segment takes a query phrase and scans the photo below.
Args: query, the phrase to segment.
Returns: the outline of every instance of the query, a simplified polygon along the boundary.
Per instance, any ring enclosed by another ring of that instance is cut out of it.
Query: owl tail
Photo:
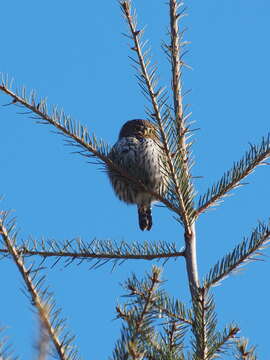
[[[143,231],[146,230],[150,230],[152,226],[152,221],[151,206],[149,205],[138,205],[138,216],[140,229]]]

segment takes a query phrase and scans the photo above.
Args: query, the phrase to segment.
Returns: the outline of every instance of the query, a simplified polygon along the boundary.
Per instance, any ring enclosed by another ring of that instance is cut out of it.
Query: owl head
[[[127,121],[122,127],[119,134],[119,139],[126,137],[149,138],[156,139],[157,137],[157,130],[156,128],[150,121],[146,120],[139,119],[135,119],[133,120]]]

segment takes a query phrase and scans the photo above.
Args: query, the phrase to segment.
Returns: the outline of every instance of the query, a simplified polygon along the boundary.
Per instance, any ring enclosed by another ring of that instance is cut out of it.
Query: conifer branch
[[[183,354],[179,353],[184,349],[183,338],[185,334],[185,327],[181,326],[176,322],[172,322],[166,326],[168,327],[166,328],[165,329],[166,337],[167,338],[163,337],[164,344],[167,345],[167,357],[169,354],[172,358],[179,359],[179,354],[181,359],[181,354],[183,357]]]
[[[198,217],[202,212],[206,211],[210,207],[216,205],[221,201],[223,197],[227,196],[228,192],[244,184],[241,184],[241,181],[254,171],[257,166],[265,164],[265,160],[270,157],[270,134],[268,134],[267,137],[263,138],[259,145],[250,145],[250,150],[246,152],[242,159],[235,163],[232,168],[225,173],[220,180],[209,189],[208,189],[206,193],[200,197],[197,212]]]
[[[36,270],[32,265],[27,269],[24,263],[23,257],[19,255],[16,249],[16,243],[17,233],[14,220],[7,223],[8,212],[2,212],[0,219],[0,235],[12,257],[23,279],[32,304],[36,309],[40,318],[53,344],[59,359],[64,360],[74,360],[78,359],[77,353],[72,346],[73,337],[71,337],[67,334],[63,335],[63,339],[60,340],[59,336],[63,329],[63,320],[58,319],[59,310],[54,309],[55,305],[53,300],[47,289],[44,289],[43,285],[44,281],[44,276],[39,279],[36,279],[40,269],[36,268]]]
[[[175,207],[179,208],[179,212],[180,218],[187,232],[190,233],[192,223],[194,219],[195,212],[192,206],[193,193],[189,183],[189,178],[185,177],[180,178],[178,175],[179,172],[183,172],[180,167],[177,172],[174,165],[175,160],[173,160],[170,145],[168,141],[168,134],[166,133],[165,126],[170,116],[169,111],[169,107],[167,106],[165,111],[162,115],[162,109],[167,101],[167,97],[166,93],[162,95],[164,91],[162,88],[156,89],[157,84],[157,80],[155,76],[156,71],[156,67],[152,68],[149,74],[148,70],[150,63],[149,57],[146,57],[147,53],[144,53],[142,49],[141,38],[144,30],[138,30],[135,14],[131,9],[131,1],[125,1],[119,0],[120,6],[127,21],[131,35],[130,36],[134,44],[132,48],[137,54],[138,60],[134,60],[139,68],[137,70],[139,74],[138,79],[141,87],[143,91],[149,99],[153,107],[152,118],[154,119],[158,126],[160,134],[160,138],[166,158],[166,167],[168,175],[172,181],[171,188],[168,192],[170,200],[176,203]],[[179,159],[177,155],[178,166],[183,166],[183,159]]]
[[[127,243],[123,241],[119,244],[117,242],[109,241],[94,240],[89,243],[85,242],[79,238],[69,241],[60,242],[53,240],[42,240],[41,242],[31,239],[31,241],[24,241],[22,245],[17,245],[16,250],[19,255],[28,256],[39,256],[44,259],[51,258],[56,258],[56,263],[61,260],[65,259],[65,265],[67,266],[74,262],[92,261],[96,260],[95,264],[90,268],[95,268],[112,260],[116,266],[116,262],[122,262],[126,260],[132,260],[137,259],[150,261],[156,259],[165,261],[169,259],[184,256],[184,251],[178,251],[174,243],[158,242],[153,242],[145,241],[144,243],[138,242]],[[9,250],[4,248],[0,248],[0,253],[2,253],[4,257],[9,255]]]
[[[152,301],[152,305],[155,312],[160,317],[167,317],[171,319],[171,321],[177,321],[183,323],[187,325],[192,325],[192,315],[191,311],[186,309],[184,304],[180,301],[171,299],[165,292],[161,290],[156,290],[155,297]],[[133,301],[139,303],[144,302],[148,300],[148,290],[149,286],[148,281],[139,281],[134,274],[125,284],[125,288],[130,292],[128,296],[136,297]]]
[[[184,115],[183,107],[182,84],[182,75],[183,59],[182,48],[184,44],[183,39],[183,32],[180,33],[178,25],[179,20],[185,15],[185,9],[179,12],[180,7],[183,6],[183,2],[180,3],[176,0],[169,0],[170,16],[170,35],[171,41],[170,46],[165,45],[166,52],[168,55],[171,63],[172,77],[172,85],[174,105],[174,121],[171,121],[172,133],[174,140],[176,153],[175,154],[175,167],[182,170],[178,174],[178,179],[185,183],[185,190],[186,194],[183,198],[187,199],[186,203],[186,207],[191,212],[191,216],[194,220],[193,210],[194,204],[193,206],[194,190],[191,181],[189,152],[190,144],[187,144],[187,138],[188,128],[186,124],[187,119]],[[186,243],[185,254],[186,266],[188,275],[190,290],[193,299],[196,295],[196,290],[199,286],[196,247],[196,236],[195,223],[192,223],[189,228],[186,228],[185,235],[185,245]],[[184,189],[181,185],[182,193]]]
[[[179,4],[177,0],[170,0],[170,25],[171,45],[167,48],[170,52],[171,56],[170,55],[172,70],[172,85],[173,93],[174,107],[175,117],[179,126],[179,138],[183,143],[183,136],[185,133],[185,127],[183,123],[183,111],[182,88],[182,83],[181,79],[182,75],[182,63],[180,59],[180,43],[178,23],[180,19],[180,14],[178,14],[178,9],[184,4],[182,3]]]
[[[240,338],[236,343],[236,348],[235,359],[238,360],[257,360],[257,357],[255,352],[256,348],[255,346],[248,348],[248,340],[244,338]]]
[[[151,360],[158,359],[184,360],[183,352],[184,344],[184,336],[188,327],[183,321],[178,319],[177,316],[166,314],[161,312],[157,305],[161,294],[158,288],[162,282],[160,276],[162,270],[154,266],[151,274],[141,281],[134,275],[125,282],[124,287],[129,293],[124,296],[129,298],[128,304],[122,307],[117,307],[118,317],[122,318],[127,325],[123,327],[121,338],[117,343],[114,353],[114,359],[127,359],[129,354],[132,359],[140,355],[145,359]],[[143,313],[145,317],[140,326],[137,326],[139,320],[143,318]],[[160,326],[161,330],[159,333],[154,329]],[[134,336],[137,341],[134,343]],[[129,347],[132,343],[132,348]],[[134,344],[137,347],[134,349]]]
[[[225,328],[222,333],[216,330],[217,323],[214,300],[212,295],[209,295],[207,288],[198,288],[197,296],[193,301],[193,325],[192,330],[195,338],[192,342],[194,353],[192,359],[197,360],[205,360],[217,358],[221,353],[225,353],[230,347],[231,343],[235,338],[235,337],[240,330],[235,324]]]
[[[249,238],[245,238],[239,245],[237,245],[233,251],[226,255],[212,268],[208,274],[205,279],[204,286],[207,288],[217,285],[224,279],[231,274],[236,271],[247,262],[258,260],[257,256],[261,255],[261,251],[266,247],[269,242],[270,238],[270,228],[264,224],[260,223],[254,230]]]
[[[20,95],[14,92],[9,88],[8,79],[3,77],[0,86],[0,91],[11,97],[13,100],[9,105],[20,105],[30,110],[29,114],[33,113],[33,118],[39,120],[39,123],[52,125],[59,131],[58,133],[63,135],[68,139],[67,144],[78,147],[83,150],[77,151],[77,153],[88,158],[94,157],[98,163],[104,164],[106,169],[109,168],[152,195],[155,198],[161,202],[172,211],[179,215],[181,211],[178,207],[166,198],[148,188],[140,179],[129,175],[126,171],[113,162],[108,158],[109,148],[105,142],[97,139],[94,135],[91,137],[86,127],[78,123],[73,120],[61,110],[54,106],[51,116],[48,112],[48,108],[46,103],[46,99],[41,99],[37,101],[35,92],[31,90],[28,101],[26,93],[26,89],[22,88],[22,94]]]
[[[216,326],[216,322],[214,310],[214,305],[213,298],[208,296],[207,291],[203,288],[198,288],[197,291],[196,297],[193,297],[193,311],[194,315],[193,322],[193,326],[192,330],[195,338],[192,342],[193,347],[194,351],[194,360],[207,360],[208,347],[209,337],[213,337],[212,336]]]
[[[235,325],[230,325],[229,327],[224,329],[222,333],[218,332],[215,335],[213,343],[210,348],[208,352],[209,357],[207,358],[212,359],[219,358],[221,353],[222,354],[227,353],[230,348],[232,344],[232,342],[235,342],[235,338],[239,332],[241,330]]]
[[[164,44],[163,48],[168,57],[171,64],[173,104],[174,117],[172,117],[167,126],[170,131],[171,143],[173,144],[174,162],[174,167],[177,171],[177,178],[181,179],[181,183],[186,185],[180,185],[181,192],[186,203],[185,205],[190,215],[190,217],[194,219],[194,208],[193,201],[195,193],[191,180],[190,168],[191,166],[189,155],[191,143],[187,143],[187,139],[190,131],[187,125],[187,121],[191,114],[184,116],[184,110],[182,90],[182,69],[184,65],[183,58],[185,53],[183,48],[186,43],[183,39],[184,30],[180,32],[178,24],[179,20],[186,16],[185,9],[179,10],[183,5],[185,3],[175,0],[169,0],[170,16],[170,45]],[[191,234],[192,230],[186,232]]]
[[[160,283],[160,269],[153,265],[152,272],[148,277],[147,299],[141,302],[137,302],[137,296],[134,302],[123,307],[117,306],[116,310],[117,312],[117,317],[122,319],[127,325],[123,326],[121,338],[117,343],[113,355],[114,355],[113,359],[126,359],[130,357],[131,359],[138,360],[145,358],[147,353],[147,349],[155,340],[155,332],[153,326],[154,314],[152,310],[155,297],[155,293]],[[132,293],[127,296],[132,298]],[[128,283],[124,286],[128,288]]]
[[[186,360],[183,353],[184,345],[184,336],[186,332],[186,327],[181,324],[172,321],[167,324],[163,325],[163,333],[159,335],[161,336],[157,344],[153,344],[148,350],[147,359],[152,360],[160,359],[177,360]]]
[[[188,148],[186,144],[186,136],[188,129],[185,123],[186,119],[184,116],[183,106],[182,85],[182,68],[184,64],[183,61],[182,47],[185,43],[183,41],[183,32],[180,33],[178,25],[179,20],[185,16],[185,9],[180,12],[177,11],[183,6],[183,2],[179,2],[176,0],[170,0],[169,7],[170,5],[170,32],[171,42],[170,46],[166,46],[167,51],[170,55],[169,57],[171,62],[172,72],[172,83],[174,106],[174,112],[176,127],[176,132],[178,136],[178,147],[184,164],[186,164],[185,169],[186,175],[188,179],[190,177],[189,173],[189,169],[187,165],[188,161]]]

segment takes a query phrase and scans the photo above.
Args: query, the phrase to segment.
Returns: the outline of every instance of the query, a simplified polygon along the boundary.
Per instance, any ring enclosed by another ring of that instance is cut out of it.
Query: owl
[[[127,121],[122,127],[119,134],[118,140],[112,148],[109,154],[110,159],[127,173],[132,176],[142,181],[142,183],[154,192],[163,195],[166,191],[166,177],[164,174],[164,156],[161,145],[157,136],[157,131],[155,127],[150,121],[138,119]],[[139,186],[130,181],[111,169],[108,169],[108,175],[113,188],[118,198],[128,204],[136,204],[138,209],[138,214],[139,226],[142,231],[151,229],[152,223],[151,204],[157,200],[154,196],[148,193]]]

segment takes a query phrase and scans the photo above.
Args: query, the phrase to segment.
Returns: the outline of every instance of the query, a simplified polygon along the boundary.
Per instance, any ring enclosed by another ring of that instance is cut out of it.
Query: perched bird
[[[109,158],[129,175],[137,178],[145,185],[154,192],[163,195],[166,191],[166,178],[163,169],[164,158],[162,148],[158,140],[156,127],[150,121],[138,119],[127,121],[123,126],[120,131],[118,140],[112,148],[109,154]],[[133,183],[112,169],[108,169],[108,174],[113,188],[119,199],[129,204],[137,204],[138,209],[139,225],[141,230],[150,230],[152,226],[151,203],[157,200],[156,198],[137,185]]]

